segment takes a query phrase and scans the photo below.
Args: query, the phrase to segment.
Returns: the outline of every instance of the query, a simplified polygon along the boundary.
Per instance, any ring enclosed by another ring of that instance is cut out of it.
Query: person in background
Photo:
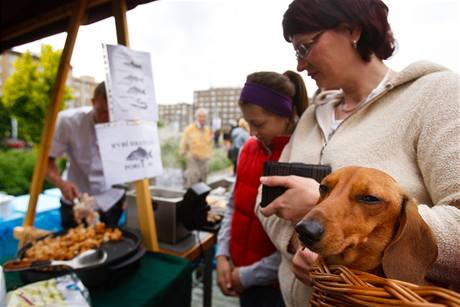
[[[222,123],[221,118],[216,116],[212,118],[212,127],[214,147],[217,148],[219,147],[219,143],[222,127]]]
[[[283,25],[284,37],[293,47],[297,55],[297,71],[306,71],[322,91],[311,106],[304,113],[280,158],[281,162],[300,162],[312,164],[329,164],[333,171],[344,166],[353,165],[376,168],[388,173],[399,182],[408,193],[418,200],[418,212],[431,229],[438,243],[438,257],[427,277],[431,280],[459,288],[460,282],[460,159],[459,150],[460,124],[460,81],[458,75],[441,66],[425,61],[413,63],[398,73],[392,70],[382,62],[393,54],[395,43],[387,18],[389,10],[382,0],[294,0],[284,14]],[[307,306],[311,289],[309,285],[309,270],[318,255],[307,249],[290,252],[288,247],[294,232],[294,225],[319,201],[319,183],[311,179],[294,176],[279,177],[273,176],[260,179],[264,185],[287,187],[287,191],[264,208],[256,207],[256,212],[270,238],[282,255],[279,274],[281,289],[287,306]]]
[[[295,127],[297,120],[308,105],[308,100],[305,85],[300,75],[292,71],[288,71],[283,74],[272,72],[257,72],[249,75],[242,90],[239,103],[243,116],[249,125],[251,136],[241,148],[234,189],[218,235],[217,264],[217,276],[218,286],[225,295],[240,296],[240,306],[255,306],[259,307],[270,306],[284,306],[278,284],[278,268],[280,261],[280,255],[267,236],[254,212],[257,193],[265,161],[270,160],[276,161]]]
[[[240,118],[238,122],[238,126],[232,130],[231,135],[232,145],[230,149],[232,152],[231,154],[233,166],[233,175],[235,176],[236,174],[238,158],[240,150],[241,149],[243,145],[249,137],[249,126],[247,122],[246,122],[244,118]]]
[[[227,158],[230,159],[229,152],[230,149],[232,144],[231,137],[231,132],[233,129],[231,125],[226,127],[225,127],[222,132],[223,145],[224,149],[227,153]]]
[[[213,133],[213,138],[214,146],[215,148],[219,148],[220,147],[219,143],[220,141],[220,137],[222,133],[221,129],[220,128],[216,130]]]
[[[103,172],[101,157],[95,131],[95,125],[99,123],[105,123],[109,121],[106,91],[104,81],[95,88],[92,100],[93,107],[91,111],[79,110],[71,113],[64,111],[59,114],[56,128],[53,138],[46,171],[47,178],[60,189],[62,194],[60,211],[62,228],[66,229],[77,226],[74,213],[74,206],[79,202],[84,192],[95,198],[96,204],[96,209],[99,213],[100,220],[110,227],[116,227],[124,209],[125,195],[124,190],[110,187],[106,185]],[[65,154],[68,160],[67,180],[61,176],[56,165],[56,158]]]
[[[186,187],[190,187],[194,184],[201,181],[206,183],[208,172],[208,163],[213,153],[213,135],[210,127],[206,125],[208,112],[205,108],[198,108],[195,113],[195,122],[186,127],[183,133],[180,143],[180,153],[186,157],[186,169],[185,171]]]
[[[227,157],[231,162],[234,167],[235,163],[234,150],[232,150],[233,146],[232,135],[233,130],[238,127],[237,123],[235,120],[231,119],[230,121],[229,119],[229,127],[227,127],[223,134],[224,146],[227,152]]]

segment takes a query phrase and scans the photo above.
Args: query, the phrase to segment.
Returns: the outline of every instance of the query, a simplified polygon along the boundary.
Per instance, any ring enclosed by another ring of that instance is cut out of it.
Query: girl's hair
[[[395,40],[387,19],[388,12],[388,8],[382,0],[294,0],[289,6],[283,17],[283,34],[285,39],[290,43],[293,35],[302,34],[323,30],[328,30],[337,28],[340,24],[346,24],[350,26],[358,26],[362,31],[361,35],[357,43],[357,49],[362,59],[367,62],[370,61],[371,54],[375,54],[375,56],[382,60],[389,58],[393,53],[395,49]]]
[[[269,88],[276,92],[292,98],[293,106],[293,111],[292,118],[300,117],[304,111],[308,106],[309,101],[305,84],[302,78],[298,73],[291,71],[287,71],[283,74],[272,72],[263,71],[253,73],[247,76],[246,82],[249,82],[259,84]],[[239,101],[240,105],[243,105],[249,102]]]

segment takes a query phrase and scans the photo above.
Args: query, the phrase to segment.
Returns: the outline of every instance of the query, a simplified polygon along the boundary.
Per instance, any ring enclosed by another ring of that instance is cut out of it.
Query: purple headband
[[[291,117],[292,113],[292,100],[290,97],[281,94],[265,86],[250,82],[246,82],[241,92],[240,97],[240,101],[244,101],[250,103],[258,105],[267,110],[280,116],[285,117]]]

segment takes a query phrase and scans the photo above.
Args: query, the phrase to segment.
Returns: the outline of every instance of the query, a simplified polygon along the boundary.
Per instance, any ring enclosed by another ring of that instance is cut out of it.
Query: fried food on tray
[[[207,196],[206,199],[208,205],[221,208],[226,208],[226,205],[227,201],[225,198],[221,197]]]
[[[104,223],[99,223],[87,227],[80,225],[75,228],[71,228],[65,235],[53,237],[49,236],[42,240],[34,242],[31,248],[27,250],[23,259],[28,260],[67,260],[71,259],[85,251],[93,248],[97,248],[103,243],[110,241],[116,241],[121,239],[122,233],[118,228],[106,228]]]

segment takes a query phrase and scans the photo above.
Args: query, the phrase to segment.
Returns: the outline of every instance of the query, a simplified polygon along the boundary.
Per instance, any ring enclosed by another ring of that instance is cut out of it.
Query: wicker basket
[[[333,265],[327,266],[320,260],[313,268],[311,272],[311,277],[313,288],[313,293],[310,302],[312,306],[329,306],[333,307],[344,306],[400,306],[423,307],[460,306],[460,294],[443,288],[432,286],[420,286],[397,280],[384,278],[371,274],[355,270],[351,270],[344,266],[338,265]]]

